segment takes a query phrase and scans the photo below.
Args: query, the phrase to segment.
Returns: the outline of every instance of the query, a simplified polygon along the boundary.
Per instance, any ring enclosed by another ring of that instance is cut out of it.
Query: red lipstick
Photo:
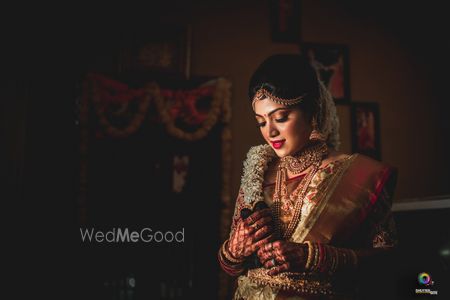
[[[280,149],[283,145],[285,141],[286,140],[278,140],[276,141],[270,141],[273,147],[273,148],[278,149]]]

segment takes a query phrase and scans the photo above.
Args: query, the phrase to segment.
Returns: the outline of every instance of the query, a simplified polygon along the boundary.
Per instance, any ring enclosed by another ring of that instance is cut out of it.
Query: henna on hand
[[[306,244],[297,243],[280,240],[275,242],[266,244],[258,249],[257,254],[265,268],[272,269],[267,273],[270,275],[276,275],[282,272],[300,272],[304,271],[307,259],[307,248]]]
[[[237,259],[243,259],[253,254],[262,245],[274,240],[273,231],[271,212],[270,209],[264,209],[253,213],[249,217],[244,220],[240,219],[236,227],[229,240],[229,251],[231,255]]]

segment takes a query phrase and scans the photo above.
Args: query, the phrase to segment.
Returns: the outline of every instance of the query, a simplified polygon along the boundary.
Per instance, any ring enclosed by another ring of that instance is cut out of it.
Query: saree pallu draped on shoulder
[[[323,209],[320,214],[314,216],[311,213],[310,217],[314,219],[314,223],[307,234],[304,231],[305,240],[335,245],[345,244],[353,235],[357,231],[368,215],[378,199],[381,192],[388,179],[393,174],[393,169],[372,159],[361,155],[358,155],[353,158],[351,163],[343,174],[335,188],[328,202],[323,204]]]
[[[354,154],[336,165],[332,172],[318,172],[313,180],[310,187],[313,200],[316,204],[298,225],[290,240],[297,243],[301,243],[307,241],[318,242],[335,246],[343,245],[353,238],[353,234],[357,231],[368,215],[376,202],[384,186],[392,172],[391,168],[365,156]],[[330,275],[313,272],[293,273],[285,273],[275,276],[270,276],[264,268],[249,270],[246,275],[239,276],[235,299],[319,299],[351,299],[351,292],[346,287],[343,291],[340,287],[334,285],[336,277],[341,275],[337,273]]]

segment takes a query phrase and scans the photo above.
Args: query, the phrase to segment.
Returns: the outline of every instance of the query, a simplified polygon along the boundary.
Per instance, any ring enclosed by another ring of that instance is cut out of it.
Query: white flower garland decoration
[[[270,145],[265,144],[251,147],[247,154],[247,158],[244,162],[244,166],[243,173],[241,180],[241,188],[244,194],[244,202],[249,205],[253,205],[255,203],[259,201],[264,201],[263,192],[263,188],[264,174],[268,167],[269,162],[276,157],[276,154],[270,146]]]

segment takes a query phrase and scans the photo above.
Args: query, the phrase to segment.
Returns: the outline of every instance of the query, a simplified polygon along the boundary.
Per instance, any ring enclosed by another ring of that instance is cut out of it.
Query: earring
[[[310,135],[310,138],[308,139],[312,140],[325,141],[325,137],[322,134],[318,129],[318,124],[316,119],[315,116],[312,120],[312,127],[313,129]]]

